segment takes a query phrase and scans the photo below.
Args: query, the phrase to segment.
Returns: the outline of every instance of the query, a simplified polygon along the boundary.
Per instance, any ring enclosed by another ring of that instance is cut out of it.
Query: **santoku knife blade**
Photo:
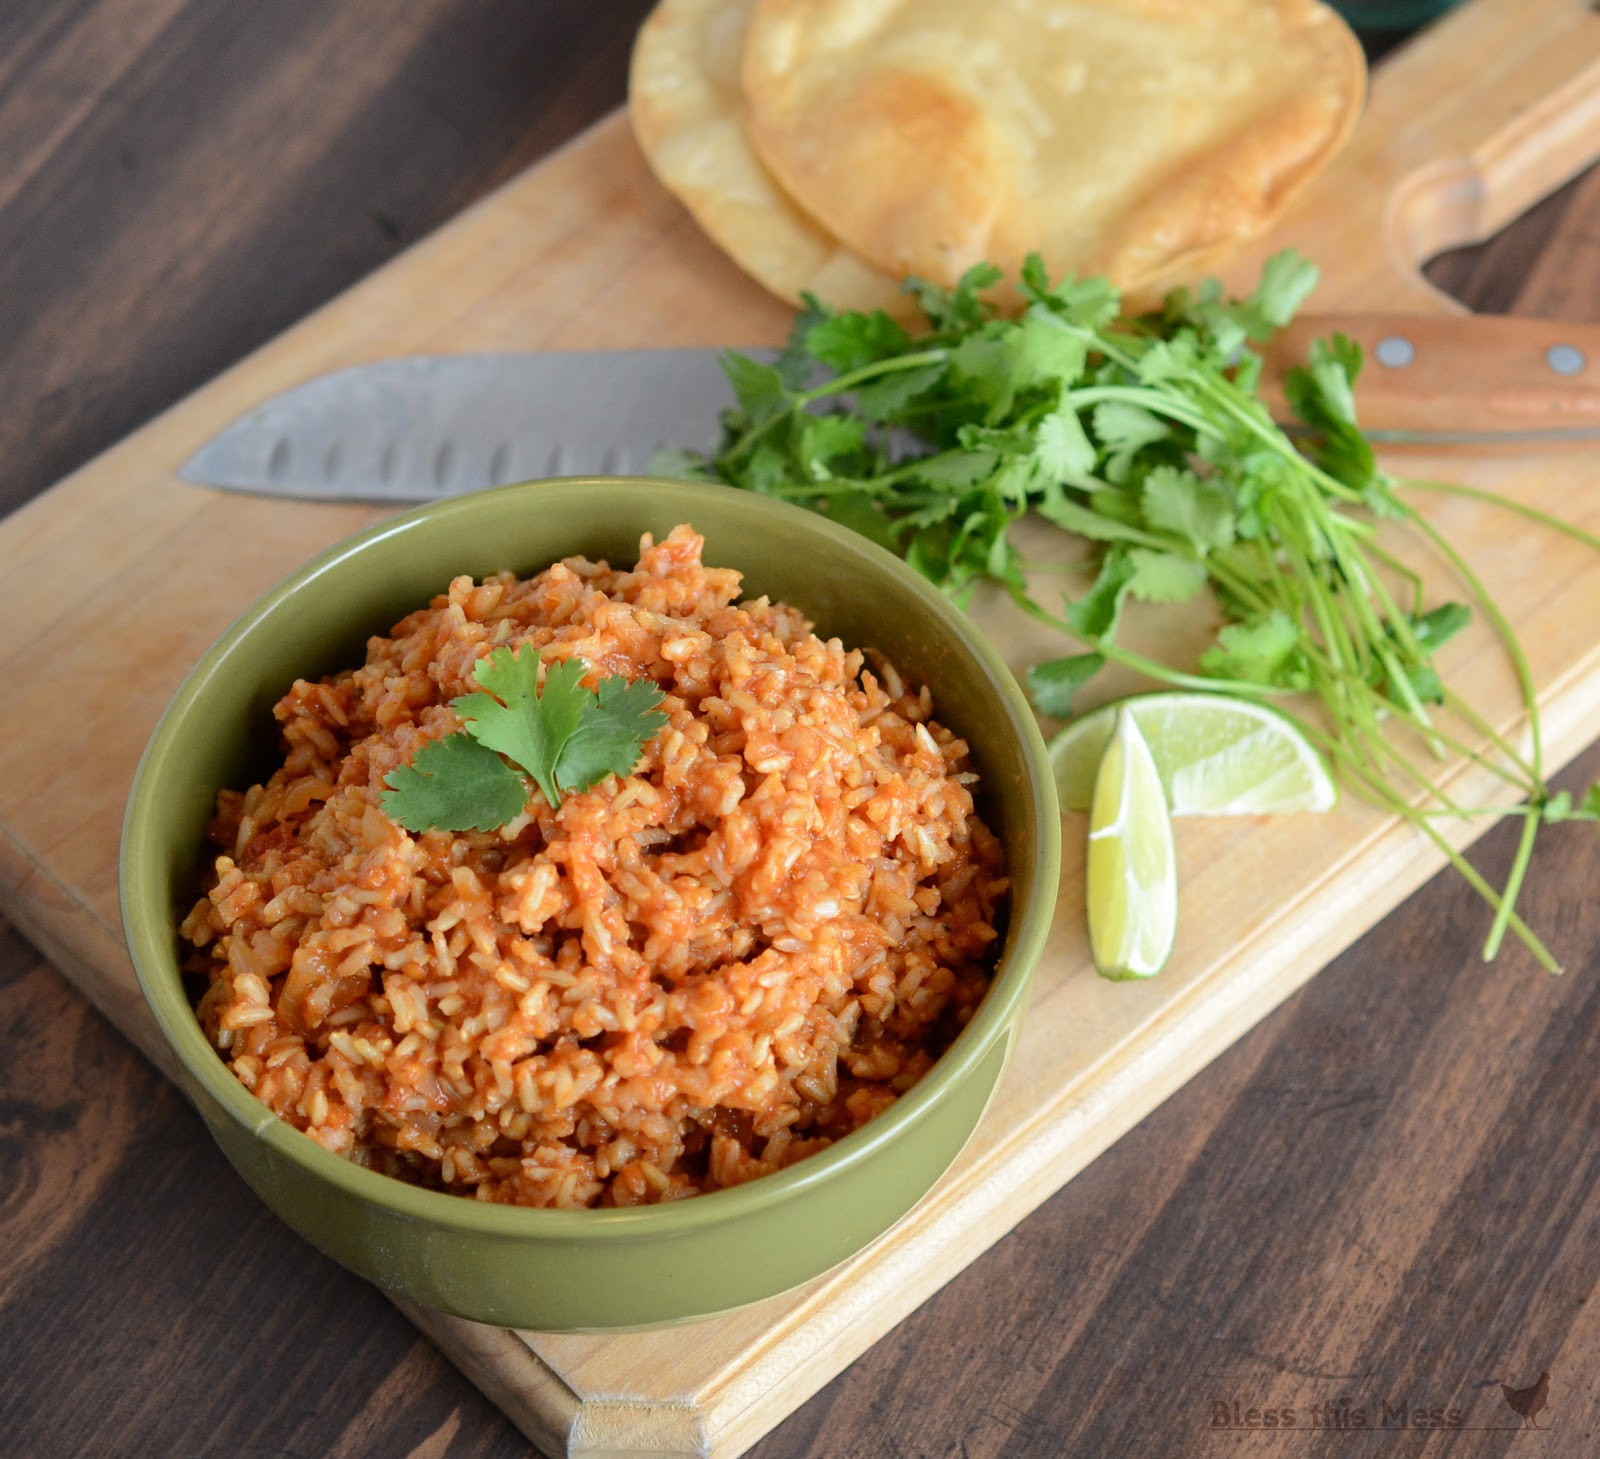
[[[199,484],[312,499],[420,502],[471,490],[542,477],[643,474],[659,446],[704,447],[714,440],[732,395],[715,350],[668,349],[559,353],[511,353],[416,356],[374,361],[325,374],[267,400],[214,437],[181,468],[183,478]]]
[[[202,447],[180,470],[189,482],[255,493],[340,501],[416,502],[539,477],[644,474],[659,448],[708,449],[733,398],[715,349],[662,349],[583,352],[459,354],[384,359],[325,374],[263,402]],[[1600,328],[1507,318],[1352,315],[1301,320],[1272,344],[1264,390],[1275,414],[1285,414],[1273,381],[1302,358],[1309,340],[1339,330],[1363,344],[1369,362],[1356,392],[1363,422],[1373,439],[1385,444],[1491,446],[1600,442]]]

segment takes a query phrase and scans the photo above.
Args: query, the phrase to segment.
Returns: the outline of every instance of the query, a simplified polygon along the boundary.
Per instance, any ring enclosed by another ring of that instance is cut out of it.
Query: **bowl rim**
[[[253,602],[218,636],[185,677],[154,727],[133,777],[119,844],[119,891],[124,934],[142,995],[184,1073],[217,1102],[242,1132],[264,1141],[271,1151],[355,1200],[402,1217],[463,1232],[561,1241],[651,1240],[695,1231],[766,1209],[854,1170],[933,1111],[943,1090],[965,1081],[1006,1029],[1029,984],[1053,917],[1060,858],[1060,816],[1043,736],[1023,693],[991,642],[942,593],[893,554],[825,517],[779,500],[720,485],[657,478],[583,477],[528,481],[435,501],[384,519],[329,546]],[[597,487],[621,487],[662,500],[713,500],[798,531],[809,531],[919,602],[977,662],[1025,755],[1027,804],[1038,826],[1030,865],[1016,866],[1009,847],[1007,871],[1014,887],[1026,879],[1033,888],[1023,919],[1011,925],[991,987],[968,1024],[916,1085],[870,1122],[796,1164],[745,1183],[677,1201],[627,1208],[550,1209],[495,1203],[409,1184],[334,1154],[267,1108],[237,1080],[206,1038],[183,990],[176,952],[176,908],[164,906],[150,791],[160,762],[239,646],[264,627],[289,597],[420,525],[479,510],[482,500],[543,491],[591,492]]]

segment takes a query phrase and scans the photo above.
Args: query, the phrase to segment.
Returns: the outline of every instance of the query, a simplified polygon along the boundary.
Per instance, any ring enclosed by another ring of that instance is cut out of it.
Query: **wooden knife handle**
[[[1281,372],[1304,362],[1311,340],[1339,332],[1360,344],[1366,361],[1355,390],[1362,427],[1373,432],[1420,432],[1435,437],[1473,437],[1567,431],[1600,433],[1600,327],[1506,316],[1373,314],[1307,316],[1296,321],[1268,346],[1263,388],[1276,415],[1282,405]]]

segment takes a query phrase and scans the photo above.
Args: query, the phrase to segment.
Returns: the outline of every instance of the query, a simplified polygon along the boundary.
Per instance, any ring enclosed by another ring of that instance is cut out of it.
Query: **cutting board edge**
[[[166,1078],[176,1081],[176,1064],[140,996],[127,1001],[127,990],[137,983],[121,937],[107,928],[85,899],[61,882],[4,823],[0,823],[0,916],[14,925]]]
[[[537,1354],[517,1331],[490,1327],[428,1309],[401,1299],[391,1299],[399,1311],[439,1347],[454,1365],[497,1406],[544,1455],[568,1456],[568,1442],[583,1401]]]

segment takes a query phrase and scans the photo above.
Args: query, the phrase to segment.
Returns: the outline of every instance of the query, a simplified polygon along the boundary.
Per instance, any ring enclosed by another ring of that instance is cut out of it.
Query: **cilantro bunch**
[[[1496,909],[1484,956],[1493,957],[1510,929],[1553,971],[1555,960],[1513,911],[1538,826],[1546,820],[1600,817],[1600,792],[1577,807],[1547,790],[1532,677],[1514,632],[1471,568],[1380,469],[1357,421],[1352,390],[1362,364],[1359,347],[1341,335],[1317,343],[1284,387],[1302,429],[1292,438],[1271,416],[1259,393],[1263,343],[1287,323],[1318,280],[1315,265],[1289,251],[1271,259],[1251,296],[1229,301],[1215,282],[1170,296],[1159,311],[1125,318],[1117,292],[1103,279],[1051,281],[1035,255],[1017,281],[1022,313],[1004,318],[984,297],[1002,278],[992,265],[974,267],[953,290],[907,281],[930,326],[915,337],[884,313],[831,312],[808,298],[787,348],[773,363],[732,352],[723,361],[736,400],[710,453],[670,453],[657,469],[745,488],[805,505],[889,547],[963,605],[979,582],[997,584],[1029,615],[1060,630],[1077,649],[1028,671],[1029,691],[1042,714],[1070,716],[1079,692],[1109,662],[1171,686],[1248,696],[1309,695],[1322,713],[1298,720],[1352,790],[1417,824]],[[1522,754],[1441,679],[1433,655],[1471,619],[1467,603],[1426,604],[1423,582],[1388,550],[1379,526],[1386,518],[1421,534],[1449,564],[1504,643],[1519,677],[1530,725],[1530,749]],[[1127,601],[1187,602],[1208,595],[1224,624],[1195,665],[1164,664],[1124,646],[1118,634]],[[1030,514],[1091,542],[1091,586],[1057,604],[1039,600],[1009,529]],[[1504,890],[1494,890],[1439,832],[1440,819],[1511,813],[1524,817],[1524,838]],[[1453,751],[1489,767],[1517,801],[1513,807],[1464,807],[1434,778],[1430,761]],[[1599,546],[1573,527],[1539,518]]]
[[[575,657],[548,664],[539,692],[540,653],[524,645],[520,651],[501,646],[475,665],[474,678],[483,690],[451,701],[465,728],[421,747],[410,762],[389,772],[381,799],[386,815],[408,830],[494,830],[522,813],[530,796],[530,780],[553,810],[560,807],[562,793],[587,790],[611,774],[627,775],[637,766],[643,746],[667,723],[660,690],[650,681],[608,676],[592,691],[581,685],[588,666]]]

